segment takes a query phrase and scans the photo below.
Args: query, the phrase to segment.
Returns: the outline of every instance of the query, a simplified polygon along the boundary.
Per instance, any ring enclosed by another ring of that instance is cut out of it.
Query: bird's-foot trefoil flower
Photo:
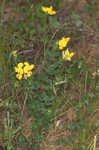
[[[21,63],[18,63],[17,67],[14,67],[14,69],[17,74],[16,73],[16,77],[18,80],[22,80],[22,78],[26,79],[32,75],[32,69],[36,68],[35,67],[34,64],[29,65],[29,63],[27,62],[23,62],[25,63],[19,62]]]
[[[71,54],[67,48],[65,51],[62,51],[62,57],[64,60],[71,61],[71,59],[74,55],[74,53],[72,51]]]
[[[61,50],[66,47],[70,39],[69,37],[65,38],[63,36],[61,40],[59,40],[58,44],[59,46],[60,51]]]
[[[18,51],[17,50],[13,50],[12,53],[12,55],[16,55]]]
[[[42,11],[45,11],[43,12],[48,13],[50,15],[55,15],[56,13],[57,12],[53,10],[53,6],[47,7],[43,6],[41,7]]]

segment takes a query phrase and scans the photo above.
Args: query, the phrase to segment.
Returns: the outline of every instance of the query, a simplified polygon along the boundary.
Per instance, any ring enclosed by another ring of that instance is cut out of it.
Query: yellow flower
[[[33,65],[29,65],[29,70],[30,70],[34,69],[35,65],[31,64]]]
[[[22,78],[22,74],[17,74],[16,77],[17,79],[21,80]]]
[[[33,74],[32,73],[30,70],[27,74],[28,78],[29,77]]]
[[[23,69],[21,68],[20,68],[18,70],[18,74],[19,72],[22,76],[23,73]]]
[[[27,73],[29,71],[29,67],[27,66],[25,66],[23,70],[24,70],[24,73]]]
[[[54,11],[52,6],[48,7],[45,7],[43,6],[41,7],[44,12],[49,14],[50,15],[55,15],[56,13],[56,11]]]
[[[14,68],[15,72],[22,74],[23,74],[23,69],[20,67],[16,67]]]
[[[25,67],[26,66],[29,66],[29,63],[28,62],[24,62]]]
[[[25,74],[24,75],[24,79],[26,79],[32,75],[32,73],[33,72],[29,71]]]
[[[51,5],[49,9],[48,7],[48,14],[53,15],[57,14],[56,13],[56,11],[53,11],[53,7]]]
[[[18,67],[14,67],[15,72],[18,72]]]
[[[19,63],[18,66],[20,68],[24,67],[23,66],[23,63]]]
[[[61,50],[65,47],[66,47],[70,39],[68,36],[68,38],[64,38],[64,37],[60,40],[59,41],[58,45],[59,43],[59,49]]]
[[[73,51],[71,54],[68,49],[64,51],[62,51],[62,58],[68,61],[71,61],[71,59],[74,55]]]
[[[23,70],[24,70],[24,73],[26,73],[31,70],[34,69],[35,66],[32,64],[33,65],[25,66]]]
[[[48,12],[48,7],[45,7],[43,6],[41,7],[44,12]]]
[[[16,73],[16,78],[20,80],[22,79],[23,76],[25,80],[26,79],[32,75],[32,71],[30,70],[34,69],[35,65],[34,64],[30,65],[29,64],[28,62],[23,62],[25,63],[19,63],[16,68],[15,66],[14,69],[17,74]]]
[[[17,53],[17,50],[13,50],[12,53],[14,55],[18,54]]]

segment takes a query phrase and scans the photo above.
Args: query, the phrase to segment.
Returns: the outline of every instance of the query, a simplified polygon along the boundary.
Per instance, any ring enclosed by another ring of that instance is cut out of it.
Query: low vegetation
[[[97,19],[99,15],[99,2],[91,1],[87,0],[80,3],[78,0],[72,1],[48,0],[44,1],[38,0],[34,1],[30,0],[20,0],[16,1],[4,0],[0,3],[0,72],[0,150],[75,150],[96,150],[99,132],[99,23]]]

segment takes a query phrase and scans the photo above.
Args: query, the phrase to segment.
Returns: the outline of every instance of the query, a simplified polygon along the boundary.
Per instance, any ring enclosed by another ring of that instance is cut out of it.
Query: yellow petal
[[[32,73],[30,70],[27,74],[27,77],[29,77],[33,74]]]
[[[73,51],[70,55],[70,57],[74,56],[74,55]]]
[[[48,12],[52,11],[53,9],[53,7],[51,6],[49,7],[47,7]]]
[[[57,14],[56,13],[56,11],[53,11],[53,7],[51,5],[49,9],[48,7],[48,14],[53,15]]]
[[[15,72],[18,72],[18,68],[16,67],[14,67]]]
[[[17,50],[15,50],[11,52],[13,53],[11,54],[16,55],[17,54]]]
[[[29,66],[29,63],[28,62],[24,62],[25,67],[26,66]]]
[[[19,69],[18,73],[19,72],[22,76],[23,72],[23,69]]]
[[[48,7],[46,7],[42,6],[41,9],[45,12],[46,12],[51,15],[55,15],[56,13],[53,9],[53,7],[52,6]]]
[[[23,67],[23,63],[18,63],[18,67],[21,68],[19,67]]]
[[[71,54],[67,48],[65,51],[62,51],[62,58],[68,61],[71,61],[71,59],[74,54],[73,51]]]
[[[61,41],[60,39],[59,42],[59,48],[60,50],[67,46],[68,41],[69,43],[70,38],[69,37],[67,38],[62,37]]]
[[[30,70],[34,69],[35,65],[33,64],[29,66],[29,70]]]
[[[17,74],[16,77],[17,79],[21,80],[22,79],[22,75],[21,74]]]
[[[71,61],[71,57],[67,57],[66,60]]]
[[[69,50],[68,49],[65,51],[65,55],[69,56],[70,54]]]
[[[48,8],[43,6],[41,7],[44,12],[48,12]]]
[[[65,38],[65,42],[68,43],[70,39],[69,37],[67,38]]]
[[[27,73],[29,71],[29,67],[27,66],[25,66],[23,70],[24,70],[24,73]]]

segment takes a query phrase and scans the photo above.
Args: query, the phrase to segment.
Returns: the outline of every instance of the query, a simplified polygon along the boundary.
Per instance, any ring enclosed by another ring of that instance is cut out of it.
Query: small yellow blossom
[[[18,66],[20,68],[24,67],[23,66],[23,63],[19,63]]]
[[[15,72],[18,72],[18,67],[14,67]]]
[[[28,78],[29,77],[33,74],[32,73],[30,70],[27,74]]]
[[[50,8],[46,7],[43,6],[41,7],[44,12],[48,12],[48,9]]]
[[[35,65],[33,65],[33,64],[29,66],[29,70],[30,70],[34,69]]]
[[[17,50],[13,50],[12,53],[12,55],[16,55],[17,54]]]
[[[68,49],[64,51],[62,51],[62,58],[68,61],[71,61],[71,59],[74,55],[73,51],[71,54]]]
[[[31,70],[34,69],[35,66],[33,64],[31,65],[24,66],[24,70],[23,68],[24,72],[25,73],[26,73]]]
[[[15,72],[22,74],[23,74],[23,69],[19,67],[16,67],[14,68]]]
[[[18,73],[20,73],[22,75],[24,73],[23,70],[24,69],[19,68]]]
[[[56,13],[56,11],[54,11],[52,6],[48,7],[46,7],[42,6],[41,9],[42,7],[42,11],[44,11],[44,12],[49,14],[50,15],[55,15]]]
[[[28,66],[25,66],[23,70],[24,70],[24,73],[28,73],[29,69],[28,70]]]
[[[17,74],[16,77],[17,79],[21,80],[22,78],[22,74]]]
[[[69,37],[65,38],[64,37],[60,40],[59,41],[58,45],[59,43],[59,49],[61,50],[66,47],[70,39]]]
[[[29,63],[28,62],[24,62],[24,65],[29,66]]]
[[[26,79],[32,75],[32,72],[30,71],[28,71],[27,74],[24,74],[24,79]]]

